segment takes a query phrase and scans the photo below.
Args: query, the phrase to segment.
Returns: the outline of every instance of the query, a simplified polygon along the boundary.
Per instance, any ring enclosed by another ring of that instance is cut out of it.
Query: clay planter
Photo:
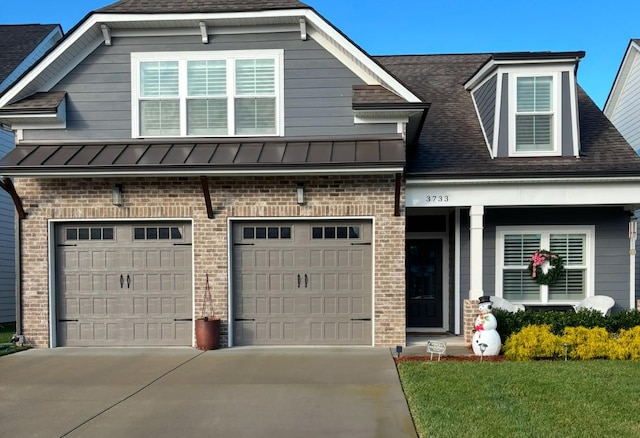
[[[195,327],[196,345],[199,350],[211,350],[219,348],[220,336],[220,319],[206,318],[195,319]]]

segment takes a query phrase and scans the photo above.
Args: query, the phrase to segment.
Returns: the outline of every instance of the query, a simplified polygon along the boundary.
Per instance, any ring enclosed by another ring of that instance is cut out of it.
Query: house
[[[37,25],[0,25],[0,94],[4,90],[35,62],[51,48],[62,36],[61,28],[57,25]],[[15,255],[14,206],[9,196],[5,191],[0,191],[0,323],[16,321]],[[0,122],[0,156],[5,156],[14,146],[14,135]]]
[[[188,2],[124,0],[88,14],[42,61],[0,97],[0,120],[16,131],[17,147],[0,164],[21,219],[22,290],[25,340],[37,346],[193,345],[193,319],[211,313],[205,297],[211,292],[213,313],[222,320],[222,345],[405,345],[407,332],[449,331],[470,336],[479,296],[492,294],[533,307],[568,306],[597,293],[615,297],[617,309],[636,308],[629,231],[630,212],[639,199],[640,158],[576,83],[577,66],[584,52],[483,54],[371,57],[309,6],[295,0],[205,1]],[[542,248],[562,257],[564,270],[544,271],[534,280],[526,269],[532,255]]]
[[[611,121],[630,144],[636,151],[640,150],[640,39],[631,39],[629,43],[608,97],[604,107],[604,113]]]

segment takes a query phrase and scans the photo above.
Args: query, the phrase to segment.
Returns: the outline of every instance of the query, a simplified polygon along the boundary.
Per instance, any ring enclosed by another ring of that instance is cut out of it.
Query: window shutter
[[[236,93],[239,96],[256,95],[275,95],[275,63],[273,59],[244,59],[236,61]]]
[[[223,60],[203,60],[201,61],[188,61],[187,66],[187,135],[228,135],[227,69],[227,62]]]
[[[557,282],[549,286],[549,299],[559,301],[574,300],[578,300],[585,297],[586,255],[586,236],[578,234],[552,234],[550,237],[550,250],[563,258],[564,268],[564,272],[560,277]]]
[[[520,266],[525,268],[528,266],[530,259],[534,252],[540,249],[541,235],[539,234],[527,234],[519,235],[512,234],[504,236],[504,266]]]
[[[195,97],[200,96],[204,97],[213,96],[226,96],[227,84],[226,60],[206,60],[204,61],[188,61],[187,66],[188,92],[188,97]]]
[[[526,270],[530,260],[531,255],[540,248],[541,238],[541,234],[510,234],[504,236],[504,258],[503,281],[503,297],[508,300],[519,301],[536,301],[540,299],[540,290],[539,286],[530,276]]]
[[[179,135],[180,131],[179,122],[179,77],[178,61],[159,61],[157,62],[144,62],[140,64],[140,94],[141,98],[140,105],[140,128],[142,136],[162,136]]]
[[[159,62],[142,62],[140,68],[140,93],[141,97],[178,97],[179,93],[178,66],[178,62],[172,61],[163,61]]]

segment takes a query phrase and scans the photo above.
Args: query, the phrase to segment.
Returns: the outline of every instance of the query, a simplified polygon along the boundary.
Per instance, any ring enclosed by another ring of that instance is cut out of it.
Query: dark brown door
[[[443,241],[439,239],[428,239],[426,240],[407,240],[406,267],[407,327],[422,328],[442,328],[443,322]]]

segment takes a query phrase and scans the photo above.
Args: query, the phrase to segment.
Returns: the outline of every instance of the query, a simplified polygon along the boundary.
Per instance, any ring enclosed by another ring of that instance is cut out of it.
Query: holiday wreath
[[[535,282],[541,285],[550,285],[556,282],[564,269],[562,257],[556,254],[546,250],[538,250],[531,257],[527,270]],[[548,261],[548,266],[546,270],[542,268]]]

